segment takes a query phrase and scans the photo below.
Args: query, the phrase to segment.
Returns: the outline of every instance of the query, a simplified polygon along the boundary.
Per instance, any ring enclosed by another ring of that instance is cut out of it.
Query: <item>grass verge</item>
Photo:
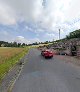
[[[10,51],[12,51],[12,53],[14,53],[12,56],[6,59],[5,60],[3,63],[0,64],[0,84],[5,75],[8,73],[8,72],[15,64],[18,63],[20,59],[28,52],[29,48],[27,47],[26,48],[21,48],[22,49],[21,52],[19,48],[15,48],[13,49],[13,48],[10,48],[11,50]],[[6,50],[4,51],[4,54],[5,54],[5,52]],[[14,49],[15,51],[13,52]],[[17,51],[17,49],[19,50]],[[14,52],[16,52],[15,54]],[[7,48],[6,49],[7,49]],[[9,48],[8,48],[9,49]],[[16,49],[16,50],[15,49]],[[19,52],[20,51],[20,52]],[[1,53],[2,53],[2,52]],[[10,53],[11,54],[11,53]],[[5,55],[4,55],[5,56]],[[2,61],[1,62],[2,62]]]

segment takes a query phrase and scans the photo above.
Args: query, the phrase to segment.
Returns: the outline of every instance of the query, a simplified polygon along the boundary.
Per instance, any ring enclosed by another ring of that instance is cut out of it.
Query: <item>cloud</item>
[[[80,7],[79,2],[80,4],[80,1],[78,0],[65,0],[67,1],[61,0],[34,0],[36,1],[32,0],[27,0],[21,1],[23,0],[16,0],[18,1],[14,0],[3,0],[3,2],[1,2],[2,0],[0,1],[1,5],[0,6],[2,12],[3,10],[4,14],[2,15],[7,14],[5,15],[10,16],[10,19],[11,17],[14,22],[14,16],[12,15],[17,15],[19,17],[21,16],[25,21],[34,22],[39,22],[49,27],[53,26],[55,24],[59,23],[63,23],[65,21],[70,21],[76,17],[79,17],[80,13],[79,11]],[[46,2],[44,3],[45,7],[44,9],[43,2]]]
[[[1,11],[2,11],[0,15],[3,14],[1,15],[5,15],[4,18],[6,20],[10,23],[12,24],[16,23],[17,19],[16,20],[15,15],[20,18],[28,22],[38,23],[43,27],[50,29],[52,29],[56,26],[54,25],[57,25],[61,24],[67,21],[69,22],[74,21],[72,20],[78,17],[79,17],[80,13],[79,11],[80,7],[79,2],[80,4],[80,1],[78,0],[66,0],[68,1],[60,0],[34,0],[36,1],[32,0],[27,0],[21,1],[23,0],[16,0],[18,1],[14,0],[3,0],[3,4],[0,0],[1,6],[0,4],[1,8],[0,6]],[[4,7],[6,8],[3,8]]]
[[[15,42],[20,43],[24,43],[28,44],[36,42],[40,42],[39,38],[29,39],[27,39],[22,36],[18,36],[15,38]]]
[[[7,4],[0,1],[0,24],[11,25],[16,23],[16,16],[12,8],[7,5]]]
[[[53,39],[57,40],[58,39],[58,35],[57,37],[54,33],[46,33],[44,36],[45,39],[49,41],[53,41]]]
[[[41,15],[42,7],[42,0],[34,0],[36,1],[32,0],[27,0],[21,1],[23,0],[16,0],[18,1],[14,0],[5,0],[7,1],[4,0],[4,2],[6,2],[10,7],[14,7],[13,8],[16,12],[16,14],[21,16],[24,20],[34,22],[32,21],[36,22],[39,18],[40,13]]]
[[[46,33],[46,36],[49,37],[54,37],[56,35],[54,34]]]
[[[41,39],[40,36],[42,33],[42,37],[45,36],[46,36],[45,40],[54,36],[55,36],[55,39],[59,38],[58,37],[58,30],[61,29],[61,36],[63,37],[75,29],[76,29],[80,28],[79,25],[80,21],[79,23],[80,17],[80,0],[65,0],[67,1],[63,0],[0,0],[0,24],[11,25],[15,25],[14,28],[16,25],[17,24],[18,26],[18,23],[22,22],[26,22],[22,24],[26,26],[20,25],[15,29],[18,30],[22,31],[22,30],[23,29],[28,31],[33,32],[38,35],[33,39],[35,40],[30,39],[29,38],[30,42],[35,41],[39,41]],[[23,34],[23,37],[17,37],[16,40],[21,40],[21,42],[24,42],[29,43],[24,37],[23,39],[24,35]],[[22,26],[22,28],[21,30],[21,26]],[[21,33],[20,35],[22,35]],[[37,38],[38,36],[39,38]]]
[[[6,31],[2,31],[1,30],[0,35],[8,36],[10,34]]]
[[[35,39],[30,39],[31,44],[32,43],[36,42],[40,42],[40,39],[38,38],[33,38]]]
[[[30,41],[26,39],[22,36],[17,36],[15,40],[15,42],[20,43],[24,43],[29,44],[30,42]]]

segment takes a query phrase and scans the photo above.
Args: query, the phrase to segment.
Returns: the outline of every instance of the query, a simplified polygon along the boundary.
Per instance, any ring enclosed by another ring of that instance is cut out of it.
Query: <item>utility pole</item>
[[[60,28],[59,30],[59,41],[60,39]]]

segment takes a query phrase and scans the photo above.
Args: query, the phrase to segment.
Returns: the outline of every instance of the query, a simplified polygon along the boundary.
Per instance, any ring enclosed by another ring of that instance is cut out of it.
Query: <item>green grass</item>
[[[18,52],[17,54],[17,52],[7,59],[3,59],[6,60],[2,63],[1,61],[0,68],[0,82],[1,84],[1,80],[4,78],[5,74],[7,74],[10,69],[17,63],[18,63],[21,58],[28,52],[29,48],[27,46],[26,48],[22,48],[21,52]],[[14,48],[10,48],[10,49],[14,50],[16,48],[12,49]],[[16,51],[18,49],[17,47]],[[4,49],[2,50],[1,48],[2,52]],[[7,48],[6,47],[6,49],[7,49]],[[9,48],[8,47],[8,49],[9,49]],[[4,53],[5,55],[5,52]],[[13,53],[13,52],[12,51],[12,53]],[[0,54],[1,54],[1,53],[0,52]]]

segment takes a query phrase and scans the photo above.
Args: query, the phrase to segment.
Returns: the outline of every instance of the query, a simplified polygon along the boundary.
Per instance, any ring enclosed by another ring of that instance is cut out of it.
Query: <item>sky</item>
[[[35,42],[52,41],[53,39],[55,40],[59,39],[59,28],[61,31],[61,39],[65,37],[71,32],[77,29],[80,29],[80,0],[0,0],[0,41],[5,41],[12,42],[14,41],[22,43],[27,43],[27,44]]]

